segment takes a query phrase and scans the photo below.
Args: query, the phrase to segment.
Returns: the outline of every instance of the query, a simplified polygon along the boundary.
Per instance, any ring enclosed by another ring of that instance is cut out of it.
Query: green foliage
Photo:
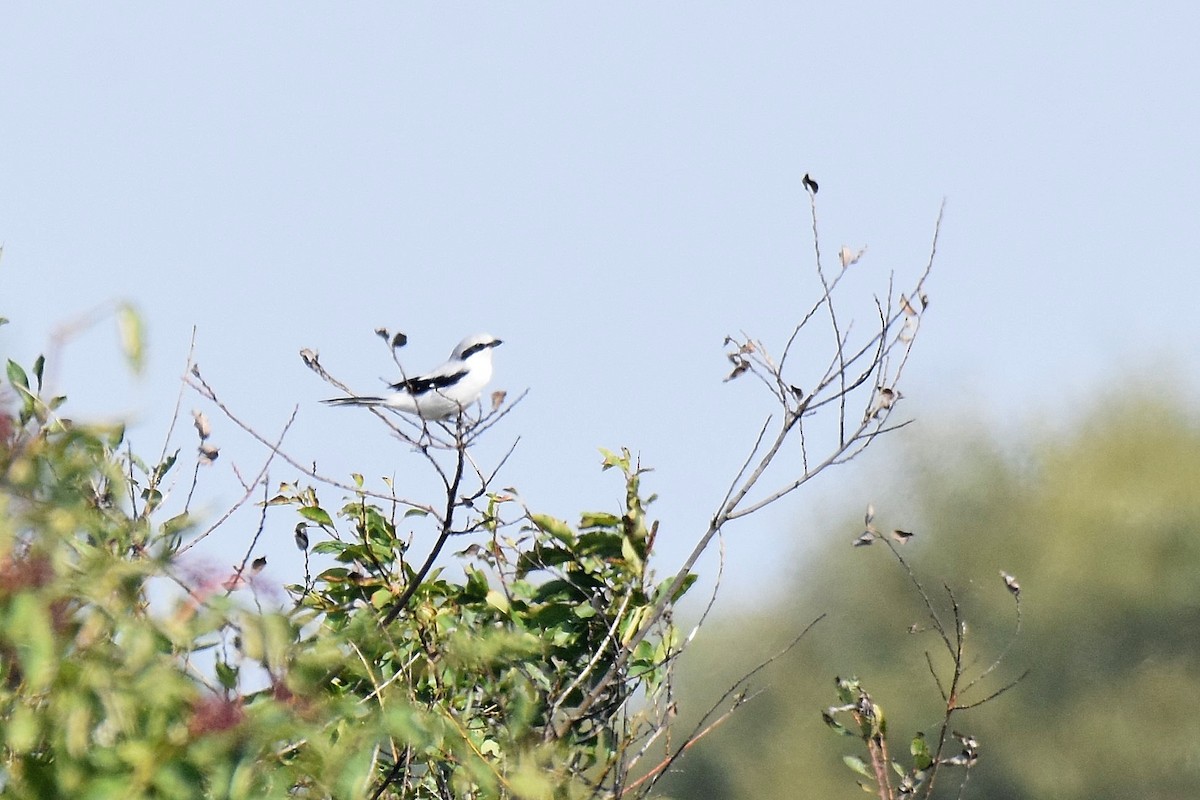
[[[165,462],[152,469],[142,485],[128,477],[130,464],[116,455],[122,432],[68,423],[52,415],[37,392],[25,393],[24,371],[9,362],[9,383],[22,392],[18,416],[0,416],[0,685],[0,777],[6,797],[286,797],[306,773],[296,766],[306,762],[334,782],[345,779],[354,745],[370,746],[363,729],[338,742],[326,737],[306,748],[303,759],[278,757],[279,744],[313,729],[295,695],[278,692],[243,698],[208,686],[191,671],[188,659],[214,643],[214,632],[237,627],[248,642],[270,642],[260,653],[244,657],[304,665],[321,656],[319,650],[297,650],[294,622],[279,614],[246,615],[219,597],[186,596],[161,613],[152,613],[147,601],[150,580],[174,574],[162,532],[148,522],[154,483],[171,467]],[[339,713],[336,698],[318,697],[324,715]],[[148,501],[136,512],[133,497]],[[271,630],[271,638],[254,636],[260,630]]]
[[[55,413],[63,398],[42,398],[43,358],[29,371],[10,360],[6,371],[14,411],[0,414],[0,792],[13,798],[567,798],[603,795],[623,776],[630,743],[647,731],[679,643],[673,627],[659,620],[630,654],[624,644],[649,625],[662,591],[648,568],[656,527],[646,516],[640,470],[628,452],[605,454],[604,467],[622,471],[627,493],[623,510],[583,514],[578,525],[522,511],[508,521],[514,498],[494,493],[464,527],[482,532],[446,566],[424,574],[410,561],[402,524],[433,518],[427,508],[402,509],[359,490],[329,509],[312,486],[284,483],[262,512],[297,515],[296,542],[330,565],[295,587],[293,609],[244,608],[235,592],[248,576],[194,578],[179,569],[176,556],[194,521],[186,511],[166,512],[163,483],[182,460],[177,448],[153,464],[134,456],[121,430],[66,422]],[[135,366],[140,363],[140,327],[125,319],[126,350]],[[380,622],[402,597],[406,605],[385,625]]]
[[[325,620],[328,632],[347,633],[356,644],[357,663],[347,662],[334,680],[339,690],[381,707],[398,703],[426,711],[443,732],[435,744],[403,755],[406,770],[420,769],[429,785],[409,779],[409,789],[435,796],[439,780],[492,794],[510,792],[507,776],[519,771],[526,785],[532,780],[531,763],[551,764],[558,791],[568,793],[570,779],[611,774],[622,745],[638,725],[638,714],[617,714],[638,691],[650,697],[659,692],[677,643],[673,629],[640,643],[629,659],[625,678],[602,686],[601,682],[631,636],[643,626],[658,594],[645,567],[653,539],[638,486],[641,472],[627,454],[606,457],[606,465],[624,470],[628,504],[623,514],[585,512],[578,527],[545,515],[531,514],[512,536],[494,525],[488,543],[472,545],[460,554],[461,581],[436,572],[423,580],[408,600],[408,611],[380,634],[376,629],[380,612],[389,609],[418,572],[405,558],[407,548],[397,531],[395,513],[356,496],[337,513],[347,530],[338,530],[310,487],[282,486],[273,503],[292,502],[304,517],[327,528],[332,537],[313,548],[339,564],[322,572],[311,586],[292,586],[303,608]],[[487,517],[497,520],[512,498],[489,496]],[[599,700],[582,719],[567,714],[594,691]]]

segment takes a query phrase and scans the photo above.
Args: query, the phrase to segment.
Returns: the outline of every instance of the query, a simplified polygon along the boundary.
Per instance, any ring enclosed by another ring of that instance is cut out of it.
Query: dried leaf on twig
[[[195,426],[201,441],[208,439],[211,434],[211,425],[209,420],[203,412],[197,409],[192,412]]]
[[[903,395],[897,390],[887,387],[879,387],[877,391],[875,400],[869,412],[868,416],[872,418],[877,417],[884,412],[892,407],[897,400],[902,399]]]
[[[848,246],[843,246],[839,253],[842,268],[845,269],[858,262],[865,253],[867,248],[864,247],[856,251]]]
[[[750,369],[751,363],[739,354],[729,354],[729,359],[734,365],[733,370],[724,378],[724,382],[728,382],[737,378]]]
[[[393,349],[398,349],[405,346],[408,341],[408,337],[403,332],[398,332],[393,335],[388,329],[382,327],[375,329],[376,335],[383,339]]]
[[[319,364],[319,357],[316,352],[308,348],[304,348],[299,353],[304,365],[311,369],[316,369]]]

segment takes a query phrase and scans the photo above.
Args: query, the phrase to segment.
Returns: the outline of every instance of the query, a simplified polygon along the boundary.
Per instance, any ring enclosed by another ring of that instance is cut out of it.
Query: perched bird
[[[416,415],[426,420],[440,420],[456,416],[477,400],[493,374],[492,349],[503,342],[487,333],[467,337],[457,345],[445,363],[427,374],[411,377],[390,386],[394,393],[382,397],[350,396],[322,401],[329,405],[348,406],[385,407]]]

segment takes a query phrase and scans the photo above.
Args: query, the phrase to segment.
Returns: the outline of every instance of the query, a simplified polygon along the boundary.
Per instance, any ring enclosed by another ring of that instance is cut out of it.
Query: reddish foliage
[[[48,584],[54,577],[53,565],[45,555],[22,554],[24,555],[11,555],[0,561],[0,594],[11,595],[30,588],[39,588]]]
[[[236,700],[210,695],[199,699],[193,706],[193,716],[189,723],[189,732],[193,737],[222,732],[231,729],[241,723],[245,716],[241,703]]]

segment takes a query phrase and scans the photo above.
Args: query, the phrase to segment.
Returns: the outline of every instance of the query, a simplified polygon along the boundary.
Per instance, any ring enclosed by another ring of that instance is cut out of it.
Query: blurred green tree
[[[971,772],[968,796],[1076,800],[1200,797],[1200,473],[1200,426],[1192,408],[1148,394],[1130,396],[1128,389],[1120,396],[1104,396],[1078,423],[1015,448],[955,429],[927,436],[901,466],[893,463],[874,501],[886,525],[916,531],[903,553],[927,586],[947,581],[959,598],[968,626],[968,643],[984,669],[1012,637],[1012,603],[996,574],[1000,568],[1018,577],[1025,607],[1022,636],[983,688],[984,695],[1031,667],[1031,676],[980,712],[966,711],[955,723],[979,738],[981,759]],[[921,600],[884,547],[851,548],[861,511],[849,512],[819,551],[807,555],[791,596],[776,607],[710,626],[681,673],[683,697],[693,707],[699,693],[718,693],[819,612],[831,612],[801,646],[763,672],[764,692],[680,761],[664,788],[676,797],[862,797],[846,780],[847,739],[829,735],[818,713],[831,703],[834,676],[858,675],[889,714],[890,732],[900,742],[918,731],[935,734],[944,708],[923,656],[938,649],[929,631],[908,632],[925,624]],[[946,776],[937,796],[956,797],[957,782]],[[718,792],[707,776],[723,775]]]

